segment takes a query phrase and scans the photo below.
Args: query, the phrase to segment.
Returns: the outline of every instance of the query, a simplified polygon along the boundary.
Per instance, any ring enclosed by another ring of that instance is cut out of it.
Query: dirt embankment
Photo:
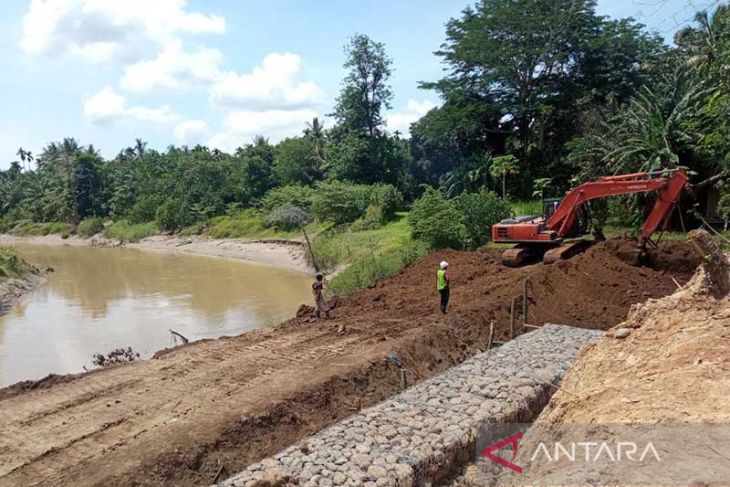
[[[574,259],[551,266],[538,265],[514,270],[501,266],[498,251],[463,252],[447,251],[430,255],[415,266],[339,303],[332,321],[314,322],[308,317],[295,318],[274,329],[256,331],[237,337],[198,343],[158,355],[156,359],[111,368],[38,390],[16,387],[0,392],[0,484],[143,485],[196,485],[210,483],[222,469],[231,474],[362,408],[379,402],[401,389],[401,374],[394,362],[402,362],[409,384],[422,380],[459,363],[486,345],[490,320],[496,323],[497,339],[507,339],[511,298],[520,295],[524,279],[529,277],[531,300],[529,322],[551,322],[601,329],[609,328],[625,318],[631,304],[666,295],[677,289],[673,279],[685,284],[697,262],[684,244],[667,244],[658,255],[654,267],[630,267],[615,257],[616,248],[627,243],[614,241],[598,245]],[[436,264],[445,258],[452,264],[452,310],[446,317],[440,316],[435,289]]]
[[[42,270],[18,257],[13,249],[7,249],[3,248],[3,259],[9,260],[0,267],[0,315],[5,313],[20,299],[28,293],[45,282]]]

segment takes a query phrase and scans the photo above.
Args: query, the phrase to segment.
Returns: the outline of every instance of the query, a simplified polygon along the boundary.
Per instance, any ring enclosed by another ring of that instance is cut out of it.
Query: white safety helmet
[[[440,264],[440,269],[445,270],[449,266],[448,262],[444,261],[443,260]]]

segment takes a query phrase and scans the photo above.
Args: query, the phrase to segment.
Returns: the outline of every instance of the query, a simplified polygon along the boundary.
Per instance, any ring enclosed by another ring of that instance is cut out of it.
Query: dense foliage
[[[606,174],[687,166],[697,180],[720,174],[730,168],[730,77],[730,10],[724,3],[713,12],[701,11],[692,25],[676,32],[676,47],[665,46],[659,37],[631,19],[612,20],[595,14],[595,0],[481,0],[447,23],[445,42],[436,54],[448,68],[443,79],[421,84],[439,94],[443,102],[412,125],[409,138],[387,131],[385,113],[394,99],[389,80],[394,66],[384,45],[358,33],[345,45],[345,77],[332,114],[335,124],[327,130],[317,117],[301,129],[301,135],[273,144],[262,134],[230,154],[202,146],[152,150],[140,139],[110,160],[103,160],[93,146],[83,146],[73,138],[51,143],[35,156],[21,147],[18,160],[0,174],[0,227],[40,233],[75,227],[82,236],[100,232],[136,238],[156,230],[207,229],[222,237],[245,225],[293,231],[304,222],[317,221],[367,230],[392,221],[397,211],[413,205],[409,220],[413,235],[435,246],[474,247],[488,242],[490,225],[510,212],[504,199],[557,196],[577,182]],[[730,184],[724,184],[715,215],[727,217]],[[641,210],[640,198],[627,201]]]

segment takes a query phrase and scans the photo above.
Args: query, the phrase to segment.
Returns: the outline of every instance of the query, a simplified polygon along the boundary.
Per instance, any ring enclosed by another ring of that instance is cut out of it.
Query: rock
[[[352,458],[352,463],[361,468],[365,469],[371,464],[371,460],[370,456],[363,454],[355,454]]]
[[[383,467],[378,465],[371,465],[367,470],[367,474],[372,478],[376,479],[385,478],[387,474],[387,470]]]
[[[631,332],[631,330],[627,328],[619,328],[613,334],[614,338],[623,339],[629,336]]]

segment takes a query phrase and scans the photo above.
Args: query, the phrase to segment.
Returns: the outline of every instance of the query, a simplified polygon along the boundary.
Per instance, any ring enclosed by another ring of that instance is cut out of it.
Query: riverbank
[[[244,260],[248,262],[307,273],[314,272],[305,256],[305,247],[296,239],[284,240],[217,239],[195,236],[184,237],[159,235],[148,237],[134,243],[124,243],[98,235],[88,238],[73,236],[65,238],[55,233],[43,236],[19,236],[0,233],[0,245],[10,245],[19,243],[43,245],[57,245],[134,248],[149,251],[177,252],[231,259]]]
[[[108,368],[40,389],[13,387],[0,391],[0,415],[5,429],[0,441],[0,483],[19,484],[48,483],[82,485],[126,484],[149,485],[208,485],[225,470],[230,475],[362,409],[395,395],[405,384],[417,384],[486,349],[491,322],[494,326],[494,340],[509,341],[510,301],[521,292],[524,280],[530,282],[530,323],[556,322],[587,328],[606,329],[624,320],[632,304],[672,293],[678,283],[687,283],[697,262],[687,245],[673,242],[663,244],[653,267],[630,267],[614,255],[621,242],[608,241],[573,259],[551,266],[537,265],[513,269],[500,265],[500,251],[489,249],[476,252],[441,251],[428,256],[410,268],[340,300],[331,321],[317,321],[305,313],[272,329],[262,329],[234,337],[200,341],[145,360]],[[452,264],[452,309],[446,317],[440,315],[431,279],[439,261],[446,259]]]
[[[14,304],[26,294],[42,284],[45,280],[40,270],[19,257],[12,248],[0,246],[0,315],[4,314]]]

